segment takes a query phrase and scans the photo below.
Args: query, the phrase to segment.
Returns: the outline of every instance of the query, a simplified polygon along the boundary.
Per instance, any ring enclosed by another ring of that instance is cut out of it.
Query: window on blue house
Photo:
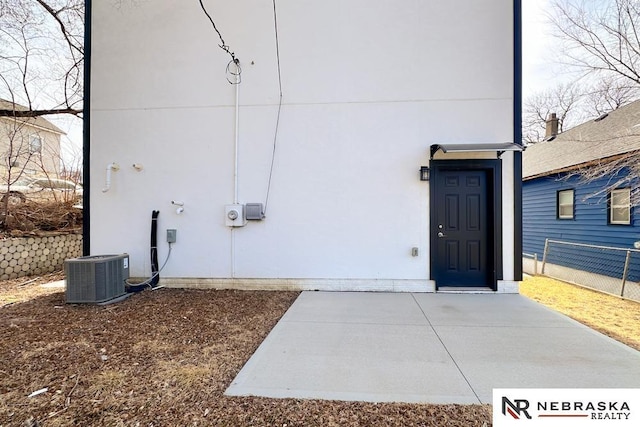
[[[574,219],[574,192],[573,188],[568,190],[564,190],[558,191],[557,196],[557,219]]]
[[[624,188],[622,189],[616,189],[611,191],[610,198],[610,224],[616,224],[629,225],[631,221],[630,188]]]

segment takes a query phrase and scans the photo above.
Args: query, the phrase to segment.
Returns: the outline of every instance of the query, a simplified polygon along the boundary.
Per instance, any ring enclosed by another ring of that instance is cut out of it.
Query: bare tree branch
[[[591,73],[610,72],[640,85],[640,44],[637,29],[640,22],[640,11],[636,0],[587,0],[579,2],[567,0],[556,0],[550,19],[557,32],[556,36],[564,43],[563,53],[568,60],[568,64]]]
[[[22,111],[18,110],[0,109],[0,117],[28,118],[38,117],[42,116],[60,114],[69,114],[78,116],[82,114],[82,110],[75,109],[71,108],[59,108],[55,109],[51,109],[33,110],[30,109]]]
[[[617,109],[634,101],[640,97],[640,86],[632,84],[627,84],[618,79],[608,78],[604,78],[595,86],[590,91],[585,93],[583,104],[583,109],[589,117],[597,117]]]
[[[554,0],[549,19],[562,46],[562,61],[569,69],[583,71],[583,77],[588,76],[593,83],[589,85],[581,84],[576,103],[571,104],[571,113],[581,112],[583,117],[597,117],[640,99],[640,0]],[[605,197],[612,190],[621,186],[630,186],[634,204],[640,204],[640,151],[634,151],[620,155],[601,159],[585,165],[579,165],[563,171],[565,179],[578,178],[579,185],[599,180],[599,189],[588,195],[586,199]],[[529,123],[537,124],[538,134],[540,130],[540,114],[536,115],[530,110],[547,113],[549,106],[534,97],[525,111],[530,114]],[[616,133],[599,141],[603,143],[635,136],[630,129],[619,129]],[[556,102],[554,106],[561,117],[563,111],[561,103]],[[565,131],[568,124],[562,121]]]
[[[567,84],[560,84],[548,90],[538,93],[526,100],[524,107],[523,128],[523,139],[529,144],[541,141],[545,136],[546,121],[551,113],[555,113],[559,120],[559,133],[572,126],[578,124],[579,117],[577,111],[582,95],[580,92],[580,88],[577,83],[571,83]]]
[[[568,180],[577,178],[577,185],[584,185],[599,180],[603,182],[596,190],[587,194],[583,197],[583,201],[594,200],[601,201],[602,198],[606,198],[611,191],[620,188],[629,187],[631,195],[631,206],[640,206],[640,186],[638,186],[638,178],[640,175],[639,151],[634,151],[617,156],[601,159],[595,162],[581,166],[567,172],[561,179]]]
[[[0,0],[0,71],[5,77],[7,90],[0,90],[0,98],[11,98],[33,110],[35,116],[62,113],[78,115],[82,104],[84,45],[84,0]],[[0,111],[0,116],[13,115]],[[25,117],[26,113],[20,112],[19,116]]]
[[[65,24],[61,19],[59,15],[65,11],[75,9],[71,6],[67,5],[57,11],[55,10],[46,2],[42,0],[36,0],[56,21],[60,27],[60,32],[67,42],[68,46],[73,53],[74,49],[79,55],[84,55],[84,48],[82,43],[80,43],[71,36]]]
[[[13,184],[26,173],[36,173],[33,162],[41,164],[39,173],[50,174],[59,171],[60,156],[59,137],[46,143],[40,137],[40,129],[35,124],[47,126],[44,121],[37,121],[39,117],[65,114],[82,118],[84,46],[84,0],[0,0],[0,130],[3,142],[0,154],[0,165],[5,164],[0,179],[0,193],[9,195]],[[0,228],[4,225],[10,209],[9,196],[0,198]],[[58,153],[42,153],[45,146]]]

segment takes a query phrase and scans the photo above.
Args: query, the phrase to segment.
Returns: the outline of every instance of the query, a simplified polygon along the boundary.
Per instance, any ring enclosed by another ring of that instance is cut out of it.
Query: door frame
[[[437,261],[437,239],[436,220],[437,212],[435,200],[438,194],[438,189],[436,183],[439,174],[444,171],[485,171],[487,175],[487,193],[488,223],[493,228],[493,233],[489,232],[487,236],[492,254],[488,254],[487,259],[492,261],[493,265],[489,269],[490,285],[493,290],[497,291],[497,282],[503,278],[503,247],[502,236],[503,232],[502,211],[502,164],[500,159],[473,159],[469,160],[430,160],[429,205],[430,219],[429,223],[430,245],[430,278],[435,281],[434,274]],[[436,280],[436,292],[440,287]]]

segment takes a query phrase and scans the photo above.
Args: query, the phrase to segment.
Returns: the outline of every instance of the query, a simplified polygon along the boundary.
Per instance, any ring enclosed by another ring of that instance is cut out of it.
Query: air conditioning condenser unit
[[[65,260],[64,265],[66,280],[66,303],[102,303],[126,294],[125,282],[129,277],[129,257],[127,253],[118,255],[103,255],[87,256]]]

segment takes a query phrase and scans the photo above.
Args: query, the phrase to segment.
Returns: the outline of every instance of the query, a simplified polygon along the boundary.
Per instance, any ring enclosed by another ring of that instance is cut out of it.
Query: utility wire
[[[264,214],[266,215],[273,173],[276,152],[278,132],[283,98],[281,73],[280,56],[278,32],[277,14],[276,7],[276,0],[272,0],[273,4],[274,27],[275,35],[278,79],[279,91],[279,99],[276,122],[273,143],[273,149],[266,196],[264,210]]]
[[[227,77],[227,81],[231,84],[239,84],[241,81],[240,75],[241,75],[240,61],[235,55],[235,53],[231,51],[229,47],[225,42],[212,17],[207,10],[204,5],[202,0],[199,0],[200,7],[209,20],[217,34],[220,40],[220,44],[218,46],[225,52],[230,55],[231,61],[227,65],[226,69]],[[231,63],[235,64],[235,72],[230,70]],[[229,74],[237,78],[233,81],[229,78]]]
[[[276,45],[276,52],[277,64],[278,78],[279,88],[280,100],[282,100],[282,81],[281,76],[280,53],[279,47],[278,28],[277,18],[276,5],[276,0],[273,0],[274,25],[274,29]]]

